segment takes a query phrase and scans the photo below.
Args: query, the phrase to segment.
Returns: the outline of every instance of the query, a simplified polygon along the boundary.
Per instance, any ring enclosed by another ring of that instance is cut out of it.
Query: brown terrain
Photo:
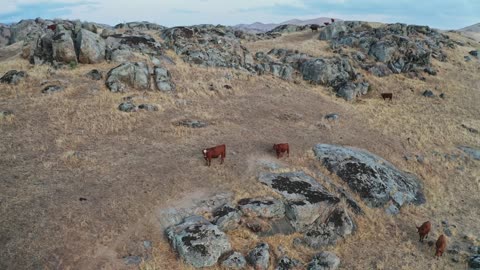
[[[434,259],[435,247],[419,243],[416,227],[429,219],[433,224],[428,240],[436,239],[442,232],[442,222],[447,219],[453,234],[448,243],[480,245],[480,162],[463,154],[456,146],[465,145],[480,148],[480,136],[465,129],[463,125],[480,131],[480,61],[465,62],[463,57],[471,50],[480,48],[479,43],[446,50],[448,62],[432,61],[438,76],[427,76],[425,81],[409,78],[401,74],[379,78],[362,71],[373,87],[369,93],[353,102],[337,98],[328,87],[312,85],[302,80],[290,82],[269,75],[257,76],[232,69],[206,68],[185,63],[171,51],[166,52],[177,63],[168,67],[177,86],[174,95],[155,91],[120,93],[109,93],[103,81],[91,81],[83,75],[94,68],[106,72],[117,65],[113,63],[85,65],[56,70],[47,66],[33,66],[19,56],[21,45],[16,44],[0,49],[0,75],[12,69],[25,70],[30,76],[18,85],[0,85],[0,110],[14,110],[14,115],[0,118],[0,269],[137,269],[124,263],[122,257],[143,252],[142,241],[153,241],[152,257],[140,265],[140,269],[191,269],[178,259],[164,237],[160,211],[165,208],[186,205],[194,198],[203,198],[219,192],[233,191],[236,199],[273,193],[256,181],[255,163],[258,159],[277,160],[271,146],[275,143],[289,142],[290,156],[279,161],[291,168],[322,171],[340,184],[337,177],[328,173],[314,158],[311,149],[317,143],[346,145],[365,149],[386,159],[402,170],[412,172],[423,180],[427,203],[421,206],[405,206],[397,216],[387,216],[382,209],[373,209],[361,204],[366,213],[357,219],[358,231],[330,249],[341,258],[340,269],[466,269],[466,253],[452,254],[447,251],[439,260]],[[273,48],[291,48],[317,56],[333,55],[326,42],[317,40],[317,33],[305,31],[284,35],[277,39],[243,43],[252,52],[267,51]],[[264,237],[274,250],[281,244],[288,254],[306,263],[319,251],[292,245],[295,235]],[[243,227],[228,233],[234,249],[247,253],[261,238]],[[123,98],[132,95],[139,101],[159,105],[159,111],[128,113],[117,110]],[[217,158],[207,168],[201,150],[219,144],[227,144],[227,156],[222,166]],[[41,94],[43,80],[59,81],[67,87],[65,91],[52,94]],[[175,125],[183,119],[199,119],[210,124],[205,128],[193,129]],[[422,93],[427,88],[446,95],[446,99],[423,98]],[[340,114],[339,121],[326,121],[323,116],[330,113]],[[424,163],[405,159],[404,155],[422,155]],[[384,92],[394,93],[393,101],[384,101],[379,95]],[[452,39],[465,41],[469,39],[454,33],[448,33]],[[233,89],[224,89],[225,84],[231,85]]]

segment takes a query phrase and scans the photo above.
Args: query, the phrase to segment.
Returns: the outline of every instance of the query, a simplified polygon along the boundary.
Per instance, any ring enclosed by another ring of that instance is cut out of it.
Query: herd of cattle
[[[221,158],[221,163],[222,165],[226,156],[226,145],[222,144],[217,146],[205,149],[202,152],[207,166],[210,166],[212,158]],[[446,249],[447,243],[446,237],[442,233],[436,242],[436,250],[435,255],[438,260],[438,257],[442,256]],[[427,238],[429,233],[431,229],[431,222],[426,220],[420,227],[416,227],[420,238],[419,241],[423,242],[425,238]],[[286,151],[288,158],[289,156],[289,143],[281,143],[279,144],[273,144],[273,150],[275,151],[277,158],[283,157],[283,156]],[[386,98],[392,98],[392,94]]]

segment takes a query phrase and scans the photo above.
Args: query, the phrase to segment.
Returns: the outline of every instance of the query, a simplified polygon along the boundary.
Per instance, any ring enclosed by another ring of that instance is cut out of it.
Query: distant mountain
[[[480,33],[480,23],[478,23],[461,29],[458,31],[471,32]]]
[[[258,33],[261,32],[266,32],[271,30],[278,26],[288,24],[297,25],[320,24],[320,25],[324,23],[325,22],[330,22],[331,18],[324,17],[320,17],[320,18],[305,20],[294,19],[279,23],[265,23],[257,22],[250,24],[241,24],[233,26],[235,28],[250,32]],[[341,20],[339,19],[334,19],[337,20]]]

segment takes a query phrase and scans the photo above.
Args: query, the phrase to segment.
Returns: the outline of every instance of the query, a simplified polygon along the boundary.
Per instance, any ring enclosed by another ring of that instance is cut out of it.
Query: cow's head
[[[205,160],[207,157],[207,149],[204,149],[202,152],[204,156]]]

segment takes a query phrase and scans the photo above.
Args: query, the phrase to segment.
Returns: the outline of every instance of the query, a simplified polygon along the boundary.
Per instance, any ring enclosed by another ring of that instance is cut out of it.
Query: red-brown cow
[[[381,98],[382,96],[383,100],[389,99],[391,101],[393,97],[393,93],[381,93]]]
[[[331,18],[331,22],[334,23],[335,21],[335,19]]]
[[[277,157],[278,158],[282,157],[285,152],[287,152],[287,156],[289,157],[289,147],[288,143],[283,143],[279,144],[275,144],[273,145],[273,149],[275,150]]]
[[[437,258],[438,260],[438,257],[442,256],[446,249],[447,243],[447,238],[442,234],[438,239],[436,243],[436,251],[435,255]]]
[[[49,29],[55,32],[56,28],[56,24],[50,24],[52,25],[48,25],[47,28],[48,29]]]
[[[211,148],[205,149],[202,152],[206,161],[208,166],[212,165],[211,164],[211,159],[221,157],[221,163],[219,164],[223,164],[224,160],[224,159],[226,156],[226,146],[224,145],[219,145]]]
[[[324,22],[324,25],[327,26],[331,23],[328,22]]]
[[[431,225],[430,221],[426,221],[419,227],[415,227],[417,228],[420,239],[419,240],[421,243],[427,236],[431,229]]]

